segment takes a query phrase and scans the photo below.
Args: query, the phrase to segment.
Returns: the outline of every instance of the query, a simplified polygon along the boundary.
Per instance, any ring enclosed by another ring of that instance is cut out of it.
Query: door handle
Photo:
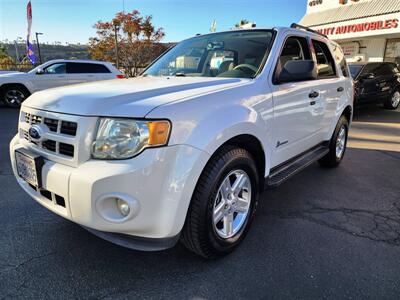
[[[344,88],[343,87],[339,87],[337,90],[337,92],[343,92],[344,90]]]
[[[309,98],[314,99],[318,97],[319,97],[319,92],[313,91],[315,92],[311,92],[309,95]]]

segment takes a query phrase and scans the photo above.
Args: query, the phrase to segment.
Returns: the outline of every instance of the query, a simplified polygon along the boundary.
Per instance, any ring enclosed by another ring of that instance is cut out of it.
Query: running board
[[[271,170],[270,176],[266,180],[266,189],[276,188],[277,187],[290,178],[307,167],[313,163],[317,161],[329,153],[329,149],[327,144],[322,144],[316,147],[315,147],[295,158],[286,163]]]

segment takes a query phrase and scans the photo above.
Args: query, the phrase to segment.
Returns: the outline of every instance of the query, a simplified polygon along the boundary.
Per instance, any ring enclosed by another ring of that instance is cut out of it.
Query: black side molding
[[[329,142],[326,142],[314,147],[309,150],[290,160],[272,169],[269,176],[266,179],[265,188],[267,189],[276,188],[284,182],[293,176],[313,163],[317,161],[329,153]]]

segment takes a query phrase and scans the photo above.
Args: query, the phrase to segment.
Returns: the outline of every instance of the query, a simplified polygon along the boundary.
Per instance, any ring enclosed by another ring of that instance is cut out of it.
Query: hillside
[[[42,58],[43,62],[54,59],[90,59],[89,54],[87,50],[87,45],[76,45],[72,44],[66,45],[59,45],[41,44],[40,46]],[[14,44],[4,44],[5,47],[8,54],[15,59],[16,57],[16,50]],[[26,52],[26,47],[23,43],[18,45],[18,50],[20,57],[24,56]],[[39,57],[36,45],[34,45],[35,53],[39,60]]]

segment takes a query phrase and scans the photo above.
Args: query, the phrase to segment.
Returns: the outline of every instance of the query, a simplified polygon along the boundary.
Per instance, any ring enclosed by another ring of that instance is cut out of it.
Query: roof
[[[367,17],[371,17],[389,14],[400,12],[400,0],[371,0],[352,4],[353,5],[344,5],[340,7],[336,8],[329,9],[316,13],[312,13],[306,14],[300,22],[304,26],[318,26],[341,22],[367,18]]]
[[[95,60],[86,59],[88,60],[68,59],[54,59],[46,62],[46,63],[51,62],[67,62],[84,63],[97,63],[104,64],[108,64],[111,62]]]

